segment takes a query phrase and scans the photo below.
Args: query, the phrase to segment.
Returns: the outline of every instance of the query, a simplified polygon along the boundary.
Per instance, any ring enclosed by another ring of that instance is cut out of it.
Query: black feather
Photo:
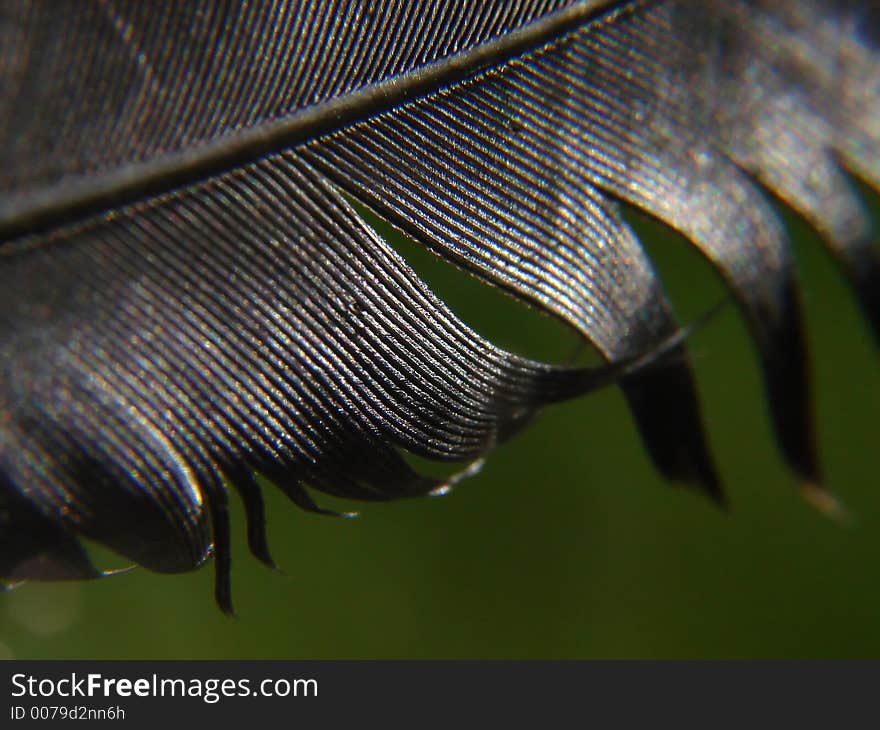
[[[768,198],[773,195],[797,210],[821,233],[847,273],[876,332],[880,334],[877,234],[849,176],[880,189],[880,5],[875,2],[720,0],[461,2],[17,2],[0,2],[0,575],[7,580],[98,576],[76,538],[91,537],[154,571],[187,571],[215,555],[220,605],[230,611],[227,482],[244,498],[253,553],[270,565],[257,472],[270,476],[299,506],[320,511],[305,488],[372,501],[429,493],[443,485],[412,470],[398,449],[441,460],[474,460],[519,429],[539,407],[619,379],[652,459],[663,474],[721,496],[678,326],[650,262],[619,212],[619,202],[631,203],[686,234],[724,275],[749,324],[761,359],[773,422],[783,456],[811,490],[822,485],[812,426],[807,349],[790,246]],[[545,365],[496,349],[458,321],[345,201],[347,194],[437,253],[568,323],[611,364],[594,370]]]

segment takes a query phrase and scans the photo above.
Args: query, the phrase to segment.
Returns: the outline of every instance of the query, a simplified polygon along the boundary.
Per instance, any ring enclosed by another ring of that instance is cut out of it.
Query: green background
[[[467,658],[880,657],[880,492],[877,488],[880,393],[876,352],[846,286],[828,254],[800,222],[789,218],[801,270],[814,362],[820,442],[829,484],[854,514],[850,527],[840,527],[804,504],[773,446],[752,348],[737,312],[730,306],[692,337],[691,350],[704,401],[708,429],[733,506],[724,514],[702,496],[668,485],[651,471],[619,392],[613,388],[545,411],[531,428],[492,454],[483,471],[443,498],[365,506],[356,521],[304,514],[267,488],[271,542],[284,574],[274,573],[251,559],[244,546],[242,510],[235,505],[236,547],[233,578],[238,617],[226,618],[213,606],[211,569],[172,577],[139,571],[88,584],[29,585],[0,596],[0,657],[30,658]],[[460,315],[497,343],[533,355],[562,361],[575,341],[560,325],[515,303],[402,241],[401,251]],[[684,322],[690,321],[725,295],[718,277],[693,249],[653,223],[635,221]]]

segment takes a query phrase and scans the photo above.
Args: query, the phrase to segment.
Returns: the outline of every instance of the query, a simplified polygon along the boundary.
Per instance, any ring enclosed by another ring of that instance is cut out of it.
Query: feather
[[[2,0],[0,15],[0,580],[100,577],[79,540],[89,537],[155,572],[187,571],[214,557],[218,603],[230,611],[228,487],[238,491],[246,508],[251,551],[270,565],[258,473],[266,476],[304,509],[319,510],[308,489],[367,501],[436,493],[444,482],[417,474],[400,451],[452,462],[478,459],[525,424],[538,408],[616,381],[622,386],[649,454],[662,474],[722,498],[679,325],[650,261],[621,214],[620,203],[632,204],[683,233],[723,274],[749,325],[762,365],[774,430],[784,459],[814,494],[823,481],[814,443],[807,349],[790,246],[770,200],[775,196],[817,228],[849,278],[875,333],[880,334],[880,260],[872,221],[852,179],[880,190],[880,4],[853,0],[655,0],[355,2],[344,1],[172,2]],[[503,351],[460,322],[352,207],[353,198],[424,246],[568,324],[608,363],[592,369],[540,363]]]

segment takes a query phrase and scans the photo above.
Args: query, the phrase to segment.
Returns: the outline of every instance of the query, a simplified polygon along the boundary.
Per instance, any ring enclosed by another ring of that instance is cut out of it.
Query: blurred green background
[[[213,605],[211,568],[175,577],[138,571],[89,584],[30,585],[0,596],[0,657],[29,658],[587,658],[880,657],[880,510],[878,428],[880,393],[876,352],[836,266],[804,224],[789,217],[801,270],[813,352],[820,442],[829,484],[855,516],[847,529],[834,524],[802,502],[774,447],[761,394],[754,353],[737,312],[730,306],[692,337],[691,350],[704,401],[708,429],[733,507],[724,514],[702,497],[663,482],[650,468],[619,392],[614,388],[543,412],[532,427],[493,454],[482,472],[443,498],[387,504],[344,505],[362,511],[359,520],[341,520],[300,513],[275,490],[267,489],[271,543],[284,574],[272,573],[249,556],[244,544],[242,510],[235,505],[236,547],[233,578],[238,617],[227,619]],[[513,302],[401,240],[401,251],[460,315],[497,343],[532,355],[561,360],[573,351],[574,339],[556,323]],[[691,320],[725,295],[721,281],[693,249],[653,223],[634,219],[684,322]]]

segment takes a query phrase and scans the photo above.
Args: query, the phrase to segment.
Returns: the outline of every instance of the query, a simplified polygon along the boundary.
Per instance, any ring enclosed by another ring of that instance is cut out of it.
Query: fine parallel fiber
[[[790,206],[818,231],[848,278],[873,331],[880,337],[880,261],[876,229],[856,183],[880,190],[880,5],[869,0],[549,0],[229,1],[0,0],[0,582],[100,577],[79,538],[95,540],[152,571],[183,572],[214,558],[219,606],[231,612],[228,492],[235,489],[245,505],[251,550],[270,565],[259,473],[305,509],[321,511],[309,489],[360,500],[384,500],[435,493],[445,482],[419,474],[402,453],[467,465],[513,435],[542,407],[613,383],[622,387],[646,449],[661,474],[725,499],[704,429],[685,338],[649,257],[620,212],[630,204],[679,231],[719,270],[749,327],[762,369],[770,416],[782,457],[810,492],[821,495],[822,475],[814,433],[808,347],[791,247],[774,206]],[[456,317],[354,209],[352,199],[435,253],[571,326],[606,362],[593,368],[538,363],[492,345]]]

